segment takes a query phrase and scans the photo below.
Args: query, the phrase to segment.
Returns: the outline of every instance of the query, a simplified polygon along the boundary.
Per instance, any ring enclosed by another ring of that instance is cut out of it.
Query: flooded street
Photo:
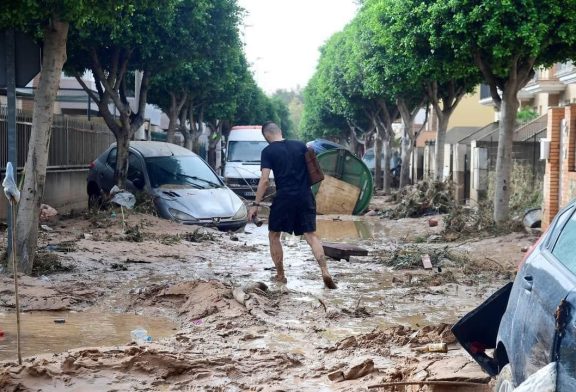
[[[248,225],[244,233],[230,234],[183,226],[152,217],[134,214],[128,217],[128,227],[139,226],[140,243],[124,236],[121,222],[106,216],[62,220],[53,232],[42,233],[41,244],[47,250],[38,257],[57,261],[72,271],[21,278],[22,341],[24,365],[15,365],[14,302],[10,276],[0,274],[0,328],[5,335],[0,344],[0,391],[179,391],[200,390],[223,391],[357,391],[382,382],[413,377],[423,365],[427,369],[425,379],[455,379],[454,374],[478,382],[479,392],[489,380],[454,341],[448,327],[513,277],[516,262],[521,258],[520,248],[531,241],[526,235],[519,234],[453,243],[428,242],[440,234],[442,227],[429,227],[425,218],[393,221],[374,217],[320,216],[317,231],[323,241],[353,244],[368,249],[368,256],[354,256],[349,260],[329,260],[328,265],[339,289],[325,290],[313,255],[302,238],[283,234],[286,286],[270,280],[275,274],[268,250],[267,226]],[[337,382],[328,379],[330,373],[364,363],[372,364],[367,374]],[[413,249],[448,255],[434,260],[433,270],[423,270],[418,252],[415,264],[405,264]],[[131,342],[130,331],[143,326],[152,338],[152,343],[141,345]],[[418,347],[442,341],[450,346],[447,354],[422,353]]]

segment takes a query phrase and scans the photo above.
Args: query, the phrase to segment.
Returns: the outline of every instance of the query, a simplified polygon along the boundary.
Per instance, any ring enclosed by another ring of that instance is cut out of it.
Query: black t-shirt
[[[278,195],[299,194],[310,191],[308,174],[305,162],[305,155],[307,148],[305,144],[299,141],[291,140],[284,140],[270,143],[261,153],[261,169],[267,168],[273,171],[276,188]]]

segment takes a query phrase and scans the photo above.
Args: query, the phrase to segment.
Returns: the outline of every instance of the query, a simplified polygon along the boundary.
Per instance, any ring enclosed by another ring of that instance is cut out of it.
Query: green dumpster
[[[360,189],[358,200],[353,211],[353,215],[358,215],[366,211],[373,195],[373,179],[370,171],[363,161],[354,155],[350,151],[343,149],[331,149],[319,154],[317,157],[320,165],[325,175],[328,175],[355,186]],[[315,184],[312,189],[316,196],[320,184]]]

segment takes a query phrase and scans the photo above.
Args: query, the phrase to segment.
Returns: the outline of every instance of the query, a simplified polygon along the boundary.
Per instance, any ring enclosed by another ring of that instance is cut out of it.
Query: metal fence
[[[89,121],[64,115],[54,115],[49,151],[48,169],[61,169],[84,168],[111,144],[115,141],[114,136],[104,123],[97,121]],[[18,167],[22,169],[26,160],[32,124],[32,112],[17,111],[17,143]],[[0,167],[6,168],[8,153],[7,130],[7,110],[6,106],[0,106]]]

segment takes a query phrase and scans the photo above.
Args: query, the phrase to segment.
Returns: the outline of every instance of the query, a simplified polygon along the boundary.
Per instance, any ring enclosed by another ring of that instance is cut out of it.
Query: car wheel
[[[496,384],[494,388],[494,392],[512,392],[515,388],[513,380],[512,371],[510,364],[506,364],[501,370],[496,379]]]
[[[91,209],[100,209],[100,208],[102,204],[102,198],[100,193],[95,192],[95,190],[91,190],[88,194],[88,208]]]

